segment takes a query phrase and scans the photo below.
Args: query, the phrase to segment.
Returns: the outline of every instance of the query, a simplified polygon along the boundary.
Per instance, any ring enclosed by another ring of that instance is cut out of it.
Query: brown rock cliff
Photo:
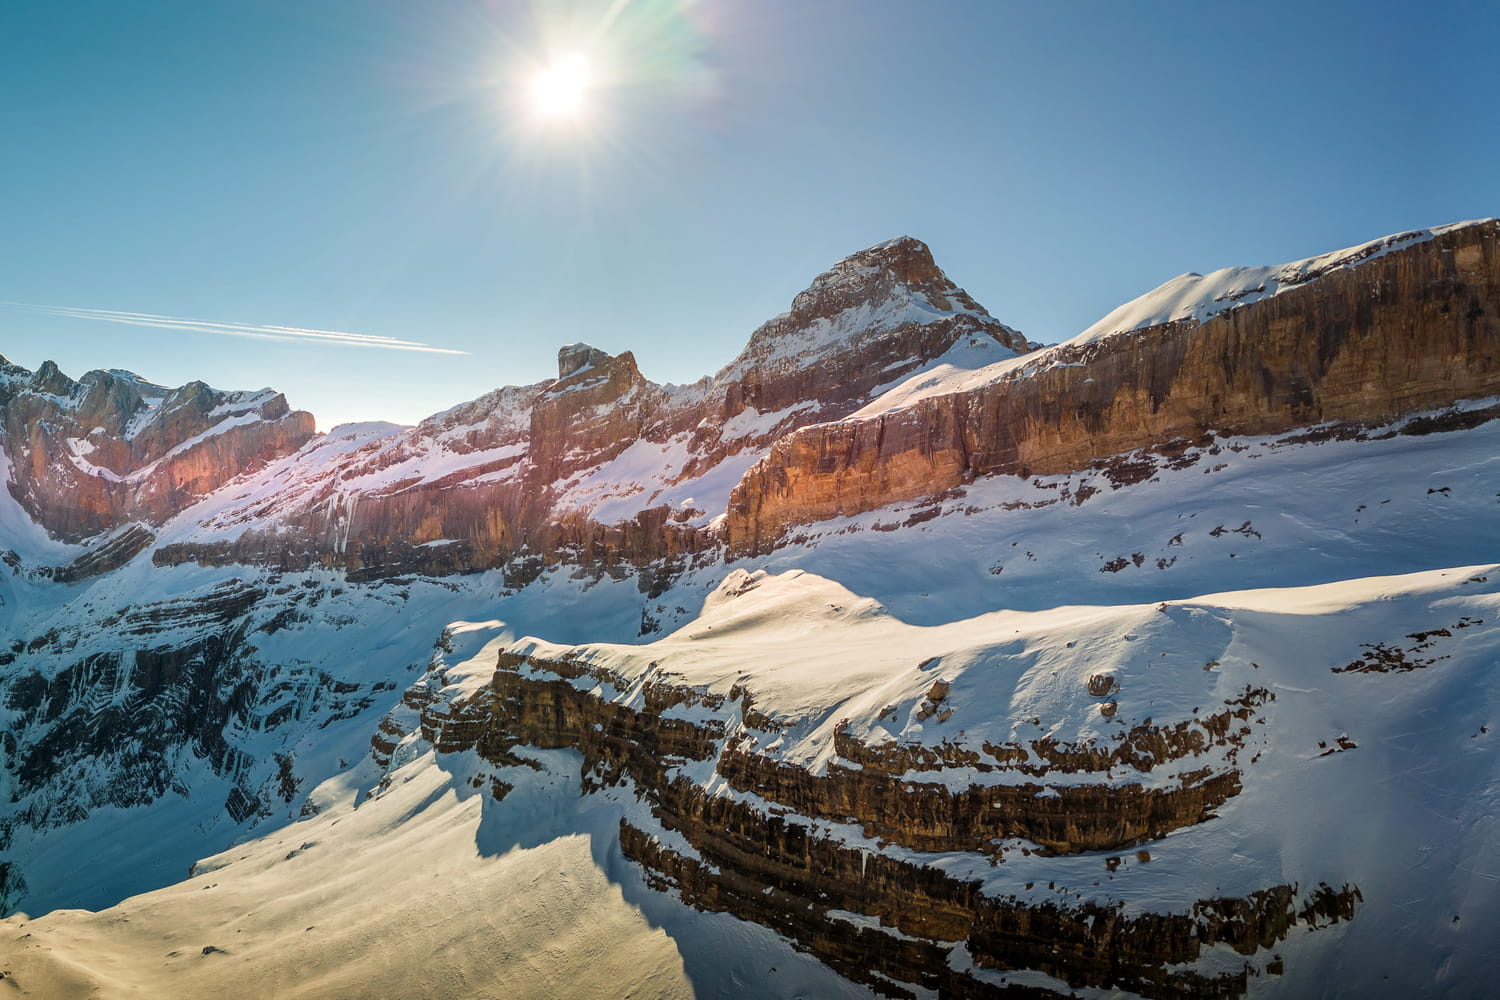
[[[985,342],[1000,356],[1031,347],[1020,335],[994,320],[938,269],[925,245],[905,237],[853,255],[820,276],[794,300],[792,310],[758,329],[744,352],[718,375],[687,387],[660,386],[643,378],[630,352],[613,355],[583,343],[561,349],[557,380],[500,390],[430,419],[402,436],[349,454],[337,468],[320,470],[317,483],[297,482],[286,495],[268,498],[244,519],[251,527],[235,542],[207,547],[179,544],[157,552],[158,561],[250,561],[299,566],[316,559],[365,577],[410,572],[462,572],[505,565],[521,583],[549,563],[585,564],[607,571],[657,564],[677,565],[716,544],[702,523],[716,511],[642,500],[635,514],[594,517],[600,496],[628,496],[699,477],[735,455],[758,454],[789,429],[850,414],[867,402],[874,388],[940,356],[965,338]],[[675,456],[648,483],[608,482],[584,499],[570,494],[570,485],[640,442]],[[258,519],[274,520],[274,532],[253,524]]]
[[[58,537],[77,541],[135,520],[159,524],[235,477],[296,450],[315,433],[311,413],[290,410],[283,395],[266,390],[258,393],[223,393],[197,381],[170,391],[125,372],[91,371],[75,383],[48,360],[33,374],[0,358],[0,440],[13,469],[12,493],[33,518]]]
[[[1202,324],[1186,320],[1051,349],[974,390],[922,399],[912,406],[867,419],[815,425],[787,435],[746,475],[731,497],[725,532],[732,553],[772,549],[788,527],[940,492],[981,475],[1071,473],[1109,456],[1209,434],[1272,434],[1332,421],[1367,425],[1500,392],[1500,222],[1488,221],[1448,232],[1216,316]]]

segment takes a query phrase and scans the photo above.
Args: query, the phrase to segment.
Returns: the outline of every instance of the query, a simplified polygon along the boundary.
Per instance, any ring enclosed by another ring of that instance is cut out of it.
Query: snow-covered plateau
[[[0,989],[20,996],[513,997],[1472,997],[1492,994],[1500,969],[1500,222],[1489,220],[1405,233],[1293,264],[1177,278],[1052,349],[991,318],[908,236],[854,254],[814,281],[723,370],[688,387],[650,383],[629,355],[569,344],[555,380],[498,390],[409,427],[361,423],[320,434],[277,393],[160,387],[127,372],[31,372],[0,359]]]

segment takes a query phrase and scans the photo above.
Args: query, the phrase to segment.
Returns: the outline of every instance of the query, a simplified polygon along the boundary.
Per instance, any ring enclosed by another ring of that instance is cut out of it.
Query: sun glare
[[[542,71],[533,79],[531,89],[532,106],[536,112],[545,117],[569,117],[577,114],[583,106],[583,99],[590,86],[591,78],[589,61],[582,54],[572,54],[556,62]]]

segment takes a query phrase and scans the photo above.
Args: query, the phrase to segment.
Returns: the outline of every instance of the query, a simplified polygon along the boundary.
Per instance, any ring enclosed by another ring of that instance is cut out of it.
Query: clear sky
[[[1067,338],[1124,301],[1183,271],[1290,260],[1406,229],[1500,214],[1500,6],[1491,2],[1209,3],[838,0],[601,0],[575,3],[382,0],[258,0],[254,2],[52,0],[0,4],[0,301],[0,353],[32,369],[50,357],[75,377],[92,368],[126,368],[173,386],[197,377],[222,388],[278,387],[326,428],[345,419],[413,421],[501,385],[554,377],[557,346],[583,339],[611,352],[632,349],[648,378],[685,383],[721,367],[816,274],[845,254],[904,232],[929,242],[941,267],[1000,319],[1047,343]],[[586,58],[590,80],[574,112],[538,113],[534,78],[574,52]]]

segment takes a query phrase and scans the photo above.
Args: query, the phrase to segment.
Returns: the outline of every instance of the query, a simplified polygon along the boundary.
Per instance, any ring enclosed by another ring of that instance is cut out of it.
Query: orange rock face
[[[430,419],[396,439],[351,454],[315,484],[295,483],[285,496],[269,498],[254,516],[275,518],[276,533],[245,532],[237,542],[210,546],[176,544],[157,552],[159,561],[268,561],[283,565],[319,560],[365,577],[410,572],[447,573],[506,566],[520,583],[549,563],[568,562],[613,572],[655,564],[657,573],[717,544],[704,522],[722,508],[722,492],[711,508],[644,499],[620,513],[599,514],[599,498],[628,497],[699,478],[735,455],[759,454],[781,435],[812,422],[843,418],[865,404],[875,388],[932,361],[962,341],[1006,358],[1033,345],[991,317],[938,269],[925,245],[906,237],[854,254],[819,277],[794,300],[791,310],[758,328],[739,357],[714,376],[687,387],[661,386],[644,379],[629,351],[615,356],[581,343],[561,349],[557,380],[500,390]],[[638,443],[645,457],[612,477],[598,470]],[[650,461],[660,461],[644,485],[632,481]],[[592,477],[593,493],[574,491],[581,477]]]
[[[13,469],[11,492],[33,518],[58,537],[78,540],[135,520],[159,524],[235,477],[296,450],[315,433],[312,414],[291,410],[279,393],[222,393],[198,381],[170,391],[123,372],[93,371],[74,383],[49,360],[33,374],[0,358],[0,442]]]
[[[725,531],[731,551],[743,553],[772,549],[789,527],[940,492],[981,475],[1071,473],[1109,456],[1211,433],[1272,434],[1329,422],[1369,424],[1500,392],[1500,224],[1492,221],[1461,228],[1227,312],[1204,322],[1180,321],[1042,352],[1029,364],[975,390],[923,399],[910,407],[868,419],[811,426],[786,436],[745,476],[731,497]]]

